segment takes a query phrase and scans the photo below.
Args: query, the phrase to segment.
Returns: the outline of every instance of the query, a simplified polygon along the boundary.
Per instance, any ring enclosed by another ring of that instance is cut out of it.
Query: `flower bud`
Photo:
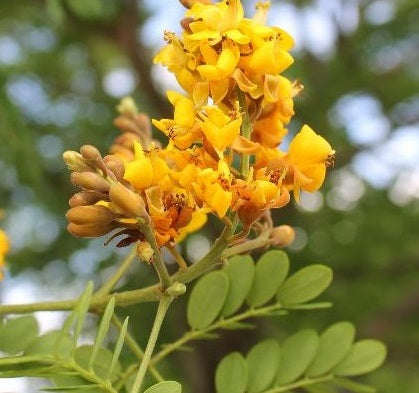
[[[112,222],[108,224],[102,225],[78,225],[71,222],[68,224],[67,229],[72,235],[79,237],[99,237],[104,235],[116,229],[118,224],[116,222]]]
[[[99,174],[91,172],[73,172],[70,177],[72,183],[77,186],[89,190],[101,192],[108,192],[110,184],[102,177]]]
[[[75,172],[80,172],[91,171],[93,170],[84,160],[81,154],[75,151],[65,151],[63,154],[63,159],[69,170]]]
[[[134,117],[138,112],[138,110],[134,100],[130,97],[124,97],[121,101],[119,105],[117,107],[118,112],[122,115],[125,115],[130,117]]]
[[[109,209],[103,206],[95,205],[90,205],[88,206],[77,206],[72,208],[68,210],[66,214],[66,218],[71,222],[78,225],[94,225],[92,224],[103,225],[108,224],[119,216],[113,212]]]
[[[92,205],[101,200],[107,198],[105,195],[96,192],[90,191],[82,191],[75,194],[70,198],[69,203],[70,207]]]
[[[175,297],[177,297],[184,294],[186,292],[186,288],[185,284],[177,282],[176,282],[166,289],[166,294]]]
[[[145,242],[139,242],[137,245],[137,253],[140,260],[140,261],[145,262],[149,265],[151,263],[153,259],[154,251],[149,242],[143,241]]]
[[[279,247],[285,247],[291,244],[294,240],[295,236],[295,232],[293,228],[291,226],[287,225],[282,225],[272,229],[269,239],[271,244],[274,246]]]
[[[113,183],[110,188],[109,193],[110,198],[113,203],[125,213],[130,217],[143,218],[149,218],[148,214],[146,210],[144,201],[141,196],[131,190],[120,183]]]
[[[125,169],[123,161],[117,156],[113,155],[108,155],[104,157],[103,161],[108,170],[109,170],[115,175],[118,180],[122,179],[124,175]]]

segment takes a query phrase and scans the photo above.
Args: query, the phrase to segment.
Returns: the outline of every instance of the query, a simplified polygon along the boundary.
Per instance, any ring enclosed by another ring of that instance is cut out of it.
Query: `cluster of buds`
[[[80,153],[73,151],[64,152],[64,159],[71,172],[71,180],[74,185],[79,187],[83,190],[73,195],[69,201],[70,208],[65,216],[69,221],[68,228],[69,232],[76,236],[85,237],[95,237],[105,235],[119,228],[117,235],[126,235],[117,245],[119,246],[126,245],[133,241],[142,240],[143,236],[138,230],[137,220],[150,221],[143,198],[131,189],[129,185],[123,180],[124,172],[124,163],[117,155],[109,155],[102,158],[101,154],[94,146],[85,145],[80,148]]]

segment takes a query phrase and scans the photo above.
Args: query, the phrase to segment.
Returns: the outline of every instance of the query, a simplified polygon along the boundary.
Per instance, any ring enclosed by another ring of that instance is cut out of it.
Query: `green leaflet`
[[[355,327],[349,322],[343,321],[332,325],[323,332],[320,337],[319,349],[314,360],[307,371],[308,377],[313,377],[325,374],[331,370],[342,360],[352,347],[355,335]]]
[[[181,393],[182,391],[182,387],[178,382],[174,381],[165,381],[154,385],[147,389],[144,393]]]
[[[72,340],[69,335],[60,340],[58,348],[56,344],[58,339],[61,335],[61,331],[50,331],[44,335],[36,337],[32,343],[27,348],[24,353],[26,355],[36,355],[40,354],[51,355],[56,355],[61,358],[66,358],[70,356],[73,345]]]
[[[339,376],[355,376],[367,373],[381,366],[385,359],[387,353],[386,346],[380,341],[372,339],[365,339],[355,343],[347,355],[337,366],[334,371]]]
[[[34,316],[24,316],[17,318],[8,320],[6,324],[0,327],[0,350],[13,355],[23,351],[31,344],[38,334],[38,325]]]
[[[100,348],[92,366],[95,373],[99,378],[104,379],[108,377],[109,370],[112,362],[113,353],[107,349],[103,348]],[[90,363],[90,359],[92,355],[93,351],[93,346],[82,346],[77,348],[75,355],[75,359],[78,365],[87,370],[89,370]],[[109,377],[113,381],[118,375],[121,369],[118,363],[114,368],[113,374]]]
[[[278,289],[285,279],[289,270],[289,260],[285,252],[278,250],[274,250],[264,253],[257,263],[256,265],[254,281],[246,300],[250,307],[258,307],[263,305],[266,303],[277,293]]]
[[[229,286],[229,281],[227,275],[221,271],[214,271],[205,275],[197,282],[192,291],[188,302],[187,311],[187,319],[190,326],[195,329],[202,329],[210,325],[217,317],[220,313],[227,297]]]
[[[329,267],[322,265],[310,265],[298,271],[285,281],[285,282],[279,289],[277,296],[278,301],[284,306],[300,304],[311,300],[320,295],[331,283],[333,276],[333,272]]]
[[[273,381],[277,372],[280,361],[280,350],[279,343],[273,339],[269,339],[259,343],[250,349],[246,357],[246,360],[248,368],[248,372],[247,393],[258,393],[269,387]]]
[[[292,382],[302,375],[314,358],[318,349],[319,343],[319,335],[313,330],[305,329],[307,330],[302,330],[291,336],[285,340],[281,348],[281,362],[276,379],[276,385],[284,385]]]
[[[233,352],[223,358],[216,369],[215,379],[216,393],[244,393],[246,390],[248,375],[247,363],[241,354],[237,352]]]
[[[230,284],[229,291],[222,312],[222,316],[229,316],[238,310],[245,300],[251,288],[254,279],[255,271],[254,260],[248,255],[244,256],[238,255],[231,258],[223,269],[223,271],[227,274]]]

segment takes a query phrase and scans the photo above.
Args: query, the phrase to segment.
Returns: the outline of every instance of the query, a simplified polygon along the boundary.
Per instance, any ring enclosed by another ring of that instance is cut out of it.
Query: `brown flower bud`
[[[69,170],[75,172],[80,172],[93,171],[93,167],[92,169],[84,160],[81,154],[75,151],[65,151],[63,154],[63,159]]]
[[[134,154],[134,150],[125,147],[117,144],[113,144],[110,149],[110,153],[113,155],[118,155],[118,156],[126,158],[129,161],[133,160],[135,158]]]
[[[153,261],[154,251],[149,242],[143,241],[145,242],[139,242],[137,245],[137,253],[140,260],[149,264]]]
[[[102,225],[79,225],[72,223],[68,223],[67,230],[73,235],[79,237],[99,237],[104,235],[112,231],[117,228],[118,224],[114,222],[108,224]]]
[[[75,185],[85,189],[94,191],[103,192],[108,192],[110,184],[102,177],[99,174],[91,172],[73,172],[70,177],[71,182]]]
[[[69,203],[70,207],[92,205],[99,201],[103,199],[107,199],[107,196],[93,191],[82,191],[75,194],[70,198]]]
[[[103,162],[102,157],[98,149],[95,147],[91,145],[84,145],[80,148],[80,152],[83,158],[90,164],[94,167],[96,167],[100,169],[103,173],[103,174],[107,174],[107,169]]]
[[[109,193],[110,198],[113,203],[125,213],[130,217],[140,218],[145,218],[149,219],[148,213],[145,208],[145,204],[143,198],[139,195],[131,190],[120,183],[113,183],[110,188]]]
[[[100,225],[108,224],[119,216],[113,212],[109,209],[104,206],[94,205],[90,205],[88,206],[77,206],[72,208],[68,210],[66,214],[66,218],[71,222],[78,225],[91,225],[95,224]]]
[[[122,179],[124,175],[125,169],[123,161],[117,156],[113,155],[106,155],[103,160],[108,170],[109,170],[115,175],[118,180]]]
[[[291,226],[287,225],[282,225],[272,229],[269,239],[270,239],[270,243],[274,246],[279,247],[285,247],[291,244],[294,240],[295,236],[295,232],[293,228]]]
[[[187,18],[183,18],[180,23],[182,28],[186,31],[188,32],[192,32],[191,31],[189,24],[190,26],[190,23],[194,22],[194,19],[190,17],[185,17]]]

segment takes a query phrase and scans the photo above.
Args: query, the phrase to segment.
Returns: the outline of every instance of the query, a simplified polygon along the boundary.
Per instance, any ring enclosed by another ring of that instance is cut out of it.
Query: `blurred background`
[[[258,322],[256,331],[226,334],[221,340],[194,345],[194,353],[173,355],[162,367],[167,376],[188,381],[184,391],[212,392],[214,365],[224,354],[233,350],[245,351],[262,336],[282,337],[298,328],[311,327],[321,330],[338,319],[356,322],[359,338],[373,336],[388,343],[389,357],[384,367],[363,381],[377,386],[379,393],[419,392],[419,180],[419,0],[281,0],[272,2],[269,23],[281,26],[295,37],[295,64],[285,75],[301,81],[306,87],[295,103],[297,114],[289,128],[292,136],[304,122],[327,138],[337,152],[337,160],[321,192],[303,195],[301,206],[292,205],[275,213],[276,223],[296,226],[297,238],[288,250],[294,270],[310,263],[324,263],[334,268],[335,280],[323,299],[333,301],[334,307],[329,310],[293,313],[289,317]],[[141,110],[153,117],[171,117],[163,91],[176,86],[173,78],[162,67],[151,64],[153,55],[163,43],[162,34],[165,29],[176,31],[184,9],[173,0],[0,0],[0,208],[3,216],[0,225],[9,233],[12,243],[5,280],[0,284],[2,303],[18,303],[78,296],[89,278],[99,284],[128,250],[116,252],[114,246],[103,247],[103,239],[87,240],[73,238],[65,231],[67,202],[73,191],[60,155],[65,150],[77,150],[84,143],[94,144],[104,153],[117,132],[112,123],[119,98],[132,94]],[[148,334],[155,305],[121,310],[133,314],[132,330],[143,344]],[[191,236],[183,247],[191,261],[210,246],[219,228],[208,225],[204,234]],[[184,312],[181,303],[172,310],[164,330],[164,341],[178,337],[186,327]],[[41,385],[32,380],[0,380],[0,392],[35,393]],[[142,286],[154,279],[147,268],[134,264],[130,276],[120,285],[125,289]],[[59,327],[65,313],[38,313],[42,331]],[[256,1],[243,1],[251,17]]]

